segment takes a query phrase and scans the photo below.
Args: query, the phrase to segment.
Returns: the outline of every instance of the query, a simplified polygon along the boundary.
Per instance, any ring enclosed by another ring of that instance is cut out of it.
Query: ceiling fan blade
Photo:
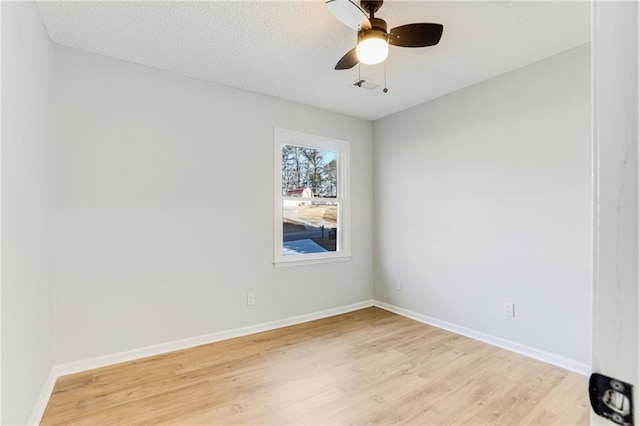
[[[369,29],[372,27],[365,11],[360,8],[357,4],[350,0],[330,0],[325,3],[330,12],[341,22],[353,30],[358,31],[362,29]]]
[[[342,57],[335,66],[335,70],[343,70],[350,69],[357,65],[359,61],[358,60],[356,48],[353,48]]]
[[[393,28],[389,33],[389,43],[392,45],[402,47],[423,47],[435,45],[439,42],[443,32],[443,25],[435,23],[414,23]]]

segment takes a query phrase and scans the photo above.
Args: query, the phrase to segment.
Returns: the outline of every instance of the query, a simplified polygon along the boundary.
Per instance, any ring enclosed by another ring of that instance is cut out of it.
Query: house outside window
[[[286,266],[348,260],[350,253],[348,182],[349,150],[349,142],[341,140],[284,129],[276,128],[274,133],[275,149],[274,163],[275,209],[275,245],[274,265],[279,266]]]

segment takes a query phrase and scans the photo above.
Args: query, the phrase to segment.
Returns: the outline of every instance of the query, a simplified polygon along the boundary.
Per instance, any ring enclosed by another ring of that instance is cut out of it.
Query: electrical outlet
[[[252,306],[255,305],[255,294],[253,293],[248,293],[247,296],[247,304],[248,306]]]
[[[504,315],[511,318],[515,317],[514,304],[511,302],[504,302]]]
[[[395,290],[399,292],[401,292],[403,289],[403,281],[399,280],[395,282]]]

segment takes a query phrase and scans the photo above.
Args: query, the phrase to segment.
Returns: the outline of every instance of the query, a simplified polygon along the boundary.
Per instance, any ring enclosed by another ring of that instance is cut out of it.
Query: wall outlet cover
[[[504,314],[505,316],[513,318],[515,315],[514,308],[514,304],[510,302],[504,302]]]

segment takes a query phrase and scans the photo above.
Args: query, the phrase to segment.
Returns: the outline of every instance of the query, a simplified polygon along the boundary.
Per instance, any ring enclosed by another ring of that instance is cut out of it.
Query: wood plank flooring
[[[106,367],[59,378],[42,420],[41,425],[230,424],[348,424],[491,425],[540,424],[585,425],[589,423],[589,409],[586,395],[587,379],[574,373],[464,337],[422,324],[377,308],[368,309],[280,329]]]

